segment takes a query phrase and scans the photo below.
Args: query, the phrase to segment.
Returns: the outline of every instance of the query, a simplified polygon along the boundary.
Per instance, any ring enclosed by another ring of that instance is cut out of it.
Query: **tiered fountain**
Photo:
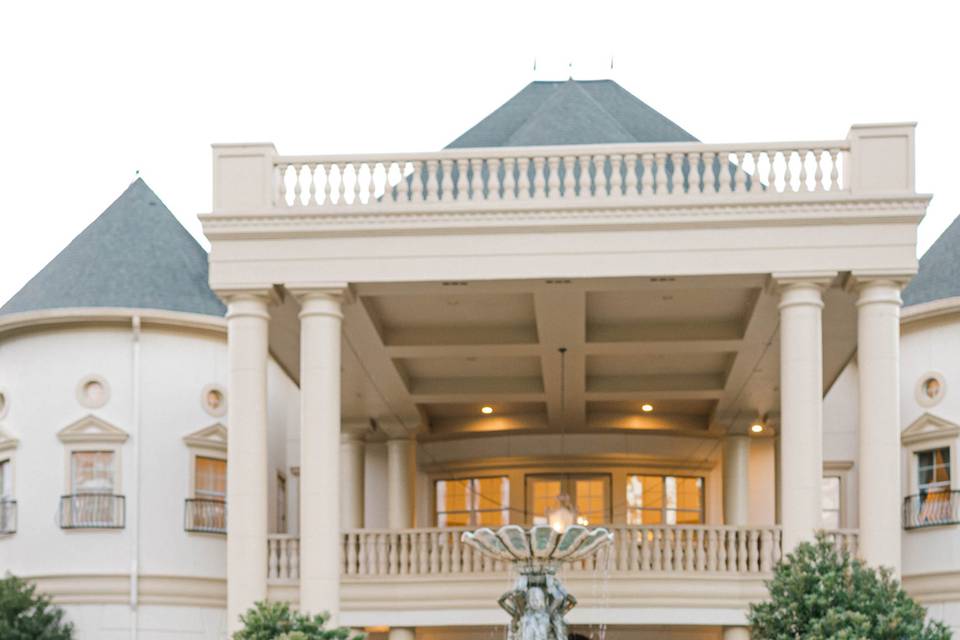
[[[540,525],[527,530],[517,525],[507,525],[496,531],[486,528],[463,534],[463,542],[489,557],[514,564],[519,573],[513,589],[503,594],[498,603],[512,618],[507,640],[567,640],[565,614],[577,604],[577,600],[565,590],[557,575],[557,570],[561,564],[585,559],[611,543],[614,535],[604,528],[589,529],[579,525],[571,525],[559,531],[552,526]]]

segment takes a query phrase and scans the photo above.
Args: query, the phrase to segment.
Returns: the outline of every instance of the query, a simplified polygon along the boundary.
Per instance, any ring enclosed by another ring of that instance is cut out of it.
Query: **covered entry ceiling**
[[[474,433],[631,430],[703,434],[737,428],[766,415],[775,423],[779,402],[778,298],[765,275],[734,276],[456,282],[357,285],[344,309],[343,411],[344,421],[375,421],[386,433],[417,432],[423,437],[455,437]],[[837,286],[825,293],[824,328],[824,383],[829,387],[855,349],[855,311],[850,296]]]

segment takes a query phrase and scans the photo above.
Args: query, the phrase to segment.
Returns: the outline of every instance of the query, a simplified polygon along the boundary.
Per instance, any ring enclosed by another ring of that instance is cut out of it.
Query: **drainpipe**
[[[140,465],[142,433],[141,432],[141,319],[139,315],[133,315],[132,320],[132,401],[133,461],[134,468],[132,476],[133,484],[130,492],[133,498],[130,511],[129,524],[131,528],[132,544],[130,562],[129,602],[130,608],[130,640],[137,640],[138,630],[139,555],[140,537],[139,517],[140,489]]]

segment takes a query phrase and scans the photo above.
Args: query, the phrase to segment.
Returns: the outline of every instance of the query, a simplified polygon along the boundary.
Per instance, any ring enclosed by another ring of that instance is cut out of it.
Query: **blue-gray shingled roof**
[[[902,295],[905,306],[914,305],[941,299],[960,296],[960,217],[957,217],[920,259],[918,273],[903,291]]]
[[[672,121],[611,80],[571,81],[534,81],[473,127],[449,144],[447,148],[519,146],[645,142],[696,142],[696,138]]]
[[[122,195],[81,233],[0,309],[0,315],[46,309],[85,307],[112,307],[168,310],[223,316],[226,308],[209,287],[207,254],[143,180],[138,178]]]

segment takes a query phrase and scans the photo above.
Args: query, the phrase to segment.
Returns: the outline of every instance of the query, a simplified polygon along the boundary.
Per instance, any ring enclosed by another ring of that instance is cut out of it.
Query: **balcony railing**
[[[851,150],[850,140],[713,145],[694,143],[602,145],[447,150],[433,153],[352,156],[273,156],[273,206],[280,208],[323,208],[343,206],[378,209],[435,203],[469,203],[474,206],[503,201],[585,202],[599,200],[681,196],[703,198],[728,195],[745,196],[799,193],[849,191],[844,176],[844,158]]]
[[[960,491],[938,491],[909,496],[904,501],[904,509],[903,520],[905,529],[913,529],[934,526],[960,523]]]
[[[566,570],[574,573],[602,571],[626,576],[664,573],[679,574],[734,574],[760,576],[768,574],[781,557],[781,536],[779,527],[673,526],[629,526],[613,526],[614,545],[604,554],[566,566]],[[460,542],[464,528],[434,528],[392,531],[374,530],[347,531],[342,534],[342,574],[347,577],[384,579],[391,577],[505,573],[506,564],[482,556]],[[268,577],[275,582],[293,581],[299,577],[299,541],[296,536],[270,535],[268,549]]]
[[[185,531],[190,532],[226,534],[226,504],[223,500],[203,499],[185,499],[185,514],[184,527]]]
[[[0,535],[7,535],[15,533],[17,528],[17,504],[16,500],[4,498],[0,500]]]
[[[100,493],[82,493],[62,496],[60,501],[59,520],[62,529],[96,528],[120,529],[125,527],[125,496]]]

